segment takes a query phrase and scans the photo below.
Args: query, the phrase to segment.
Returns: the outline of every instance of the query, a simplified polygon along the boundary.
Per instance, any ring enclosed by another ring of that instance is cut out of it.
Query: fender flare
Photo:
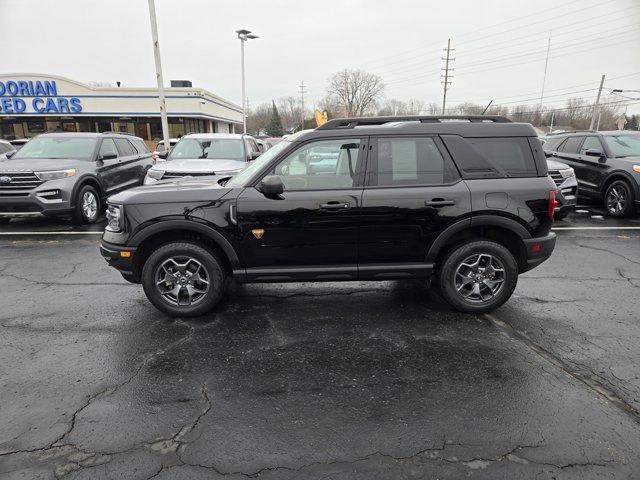
[[[88,183],[97,185],[99,190],[98,193],[100,202],[103,206],[106,198],[105,190],[102,183],[98,177],[87,173],[78,178],[74,184],[71,193],[69,201],[71,206],[75,206],[75,200],[79,189],[84,185]]]
[[[495,215],[478,215],[458,221],[449,226],[443,231],[437,237],[430,247],[426,257],[426,262],[434,262],[443,247],[455,234],[468,228],[479,226],[496,226],[507,229],[518,235],[522,239],[533,238],[526,228],[516,221],[507,217]]]
[[[237,270],[242,268],[237,254],[235,250],[228,240],[219,232],[215,228],[197,221],[182,219],[172,219],[159,221],[150,225],[135,233],[127,243],[128,246],[138,247],[142,242],[153,235],[164,231],[179,230],[188,230],[203,234],[217,244],[222,250],[227,257],[233,270]]]

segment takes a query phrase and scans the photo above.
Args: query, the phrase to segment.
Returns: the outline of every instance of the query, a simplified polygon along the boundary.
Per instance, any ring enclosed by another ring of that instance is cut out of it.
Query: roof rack
[[[451,115],[447,116],[391,116],[371,117],[349,118],[340,118],[331,120],[317,128],[317,130],[346,129],[359,126],[380,125],[392,122],[404,122],[415,121],[423,123],[442,123],[443,120],[448,121],[466,121],[474,123],[492,122],[497,123],[511,123],[511,120],[503,116],[483,115],[474,115],[468,116],[464,115],[458,116]]]
[[[134,136],[134,137],[137,135],[127,132],[109,131],[104,131],[99,133],[104,134],[116,134]]]

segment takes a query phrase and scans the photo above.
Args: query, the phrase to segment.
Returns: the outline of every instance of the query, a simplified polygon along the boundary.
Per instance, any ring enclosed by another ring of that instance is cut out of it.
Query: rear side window
[[[512,177],[532,177],[537,176],[537,171],[530,145],[526,137],[488,137],[486,138],[467,138],[467,140],[479,154],[503,176]]]
[[[438,185],[450,183],[459,177],[454,167],[447,162],[438,149],[433,139],[428,137],[403,137],[399,138],[378,138],[377,171],[377,186],[427,185]]]
[[[122,139],[118,138],[114,140],[116,144],[121,156],[130,156],[135,154],[134,150],[131,144],[125,139]]]
[[[131,143],[132,143],[137,152],[141,154],[148,153],[149,153],[149,151],[146,145],[142,140],[138,139],[132,139]]]
[[[563,145],[558,150],[564,153],[577,154],[580,146],[584,138],[585,137],[579,137],[573,136],[575,137],[569,137]]]
[[[601,151],[602,153],[603,149],[599,139],[595,136],[587,136],[585,140],[580,149],[579,153],[584,155],[586,151],[590,149]]]
[[[565,138],[561,137],[559,138],[548,138],[545,142],[543,146],[544,150],[553,151],[557,150],[558,146],[561,144],[564,139]]]

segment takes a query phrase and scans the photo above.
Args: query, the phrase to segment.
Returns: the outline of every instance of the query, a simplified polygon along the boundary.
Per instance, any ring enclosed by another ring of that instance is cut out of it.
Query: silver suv
[[[98,133],[60,133],[41,134],[32,139],[16,152],[8,154],[8,158],[0,159],[0,223],[7,223],[12,217],[35,216],[56,216],[69,217],[79,224],[95,223],[108,196],[142,184],[146,173],[153,163],[151,154],[141,138],[130,135],[112,132]]]
[[[257,158],[261,153],[255,138],[244,134],[199,133],[184,136],[173,148],[164,162],[160,162],[149,170],[144,181],[145,185],[156,183],[161,180],[169,180],[188,176],[233,175],[246,167],[248,163]]]

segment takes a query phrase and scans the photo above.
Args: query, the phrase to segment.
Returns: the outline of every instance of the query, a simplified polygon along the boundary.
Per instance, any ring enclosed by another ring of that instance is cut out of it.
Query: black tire
[[[222,262],[214,253],[197,244],[186,242],[175,242],[161,246],[150,255],[144,265],[142,272],[142,283],[146,296],[157,309],[173,317],[193,317],[205,314],[213,309],[219,302],[224,292],[225,280],[225,274]],[[191,259],[193,263],[187,262],[187,267],[183,270],[176,268],[179,273],[173,277],[171,282],[157,284],[164,278],[169,278],[171,266],[184,263],[187,259]],[[203,279],[207,280],[208,284],[194,280],[196,272]],[[193,289],[197,291],[205,289],[205,293],[191,293]],[[194,270],[197,263],[202,270]],[[172,264],[170,259],[178,260]],[[168,265],[169,270],[161,268]],[[177,294],[171,293],[177,290]]]
[[[94,224],[100,216],[100,209],[101,203],[99,194],[93,186],[89,185],[85,185],[81,187],[76,196],[75,203],[75,208],[73,214],[73,222],[78,225]],[[91,196],[95,203],[95,209],[93,208],[89,209],[85,207],[85,196]]]
[[[603,198],[605,208],[608,214],[613,217],[620,218],[626,217],[632,214],[634,207],[634,195],[631,187],[625,180],[616,180],[609,185],[606,190]]]
[[[450,305],[456,310],[467,313],[484,313],[489,312],[505,303],[511,296],[516,286],[518,277],[518,267],[515,258],[504,246],[492,241],[479,239],[469,241],[453,248],[444,258],[438,270],[438,281],[441,294]],[[475,273],[469,268],[462,265],[470,260],[483,255],[478,267],[482,272]],[[479,299],[473,299],[473,292],[476,283],[479,290]],[[492,290],[490,286],[501,278],[502,282]],[[491,269],[487,268],[487,257],[491,257]],[[502,267],[503,275],[499,271],[498,267]],[[458,290],[459,284],[463,284],[462,289]],[[465,297],[466,292],[470,295]]]

